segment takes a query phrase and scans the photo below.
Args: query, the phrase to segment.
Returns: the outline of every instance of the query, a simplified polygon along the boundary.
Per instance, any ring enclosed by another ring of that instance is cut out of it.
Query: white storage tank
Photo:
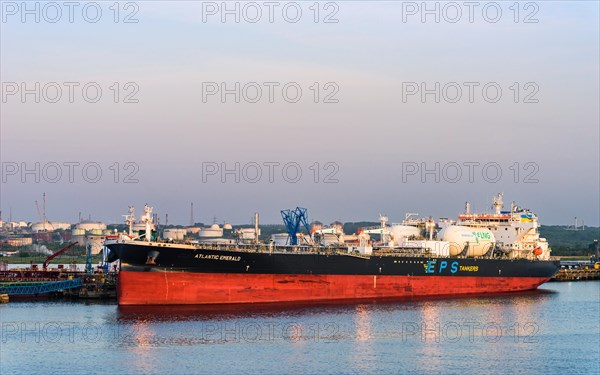
[[[70,223],[62,222],[51,222],[51,226],[55,229],[53,230],[69,230],[71,229],[71,225]]]
[[[238,237],[242,240],[254,240],[256,236],[255,228],[241,228],[236,230],[236,233]],[[258,234],[260,235],[260,228]]]
[[[439,238],[443,241],[449,242],[449,250],[450,256],[455,256],[461,254],[468,245],[468,249],[466,255],[472,257],[477,257],[486,254],[495,244],[495,238],[492,232],[486,228],[477,228],[453,225],[445,228],[439,233]]]
[[[288,244],[289,242],[289,235],[286,233],[277,233],[271,235],[271,241],[272,239],[274,245],[283,246]]]
[[[135,223],[132,225],[132,229],[133,233],[139,233],[140,231],[144,231],[145,233],[146,228],[146,224],[144,223]],[[156,230],[155,224],[151,224],[151,230]]]
[[[176,241],[180,241],[184,240],[184,238],[187,232],[187,229],[173,228],[168,228],[163,231],[163,239],[168,239]]]
[[[333,234],[326,233],[322,235],[322,238],[321,243],[326,246],[329,245],[334,245],[339,244],[341,243],[340,239],[337,235]]]
[[[199,227],[188,227],[186,228],[187,234],[191,235],[195,235],[199,233],[199,231],[203,228]]]
[[[201,238],[215,238],[222,237],[223,235],[223,229],[218,226],[220,225],[216,224],[212,224],[210,228],[204,228],[198,232],[198,236]]]
[[[33,223],[31,224],[31,228],[32,232],[41,232],[59,230],[67,230],[71,229],[71,224],[62,222],[39,222],[37,223]]]
[[[28,223],[22,220],[21,220],[17,222],[11,222],[9,223],[9,227],[16,228],[26,228],[28,225]]]
[[[99,230],[101,231],[107,229],[107,225],[101,222],[89,221],[84,221],[75,225],[76,230],[77,229],[82,229],[86,231],[86,232],[94,230]]]
[[[399,244],[401,248],[407,248],[425,250],[429,251],[432,254],[439,257],[446,257],[450,256],[450,245],[447,241],[429,240],[408,240]]]
[[[39,223],[32,223],[31,228],[32,232],[36,233],[37,232],[41,232],[52,231],[53,229],[49,222],[45,222],[47,223],[41,222],[37,222]]]
[[[390,229],[390,231],[394,239],[394,242],[399,243],[404,241],[412,237],[416,238],[420,237],[420,229],[414,226],[405,225],[397,224],[393,224]]]

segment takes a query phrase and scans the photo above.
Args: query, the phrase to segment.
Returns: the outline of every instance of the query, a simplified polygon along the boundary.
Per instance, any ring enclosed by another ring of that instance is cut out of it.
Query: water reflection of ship
[[[365,304],[360,304],[355,306],[353,317],[354,329],[355,333],[353,342],[354,346],[354,350],[348,352],[348,356],[347,361],[353,364],[353,368],[359,373],[372,373],[377,368],[374,366],[373,359],[377,353],[374,347],[375,344],[373,334],[373,316],[372,312],[373,306]]]
[[[244,304],[210,305],[119,305],[117,319],[121,322],[150,321],[200,321],[216,319],[222,320],[246,318],[260,318],[297,317],[327,315],[342,315],[356,312],[359,308],[366,313],[371,313],[375,311],[383,311],[408,310],[420,308],[423,304],[440,302],[452,304],[456,304],[462,308],[477,306],[485,307],[492,303],[504,304],[513,303],[534,303],[552,296],[557,292],[547,289],[536,289],[522,292],[490,295],[476,295],[448,297],[430,296],[415,297],[398,300],[379,301],[370,299],[350,304],[346,301],[311,302],[301,303]]]

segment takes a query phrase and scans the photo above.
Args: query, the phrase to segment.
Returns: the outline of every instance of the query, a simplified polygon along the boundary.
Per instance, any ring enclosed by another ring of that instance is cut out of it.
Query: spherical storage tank
[[[495,244],[495,238],[492,232],[486,228],[475,228],[463,226],[448,226],[439,233],[440,240],[449,242],[450,246],[449,248],[450,256],[460,255],[468,244],[467,256],[474,257],[481,256],[487,253]]]

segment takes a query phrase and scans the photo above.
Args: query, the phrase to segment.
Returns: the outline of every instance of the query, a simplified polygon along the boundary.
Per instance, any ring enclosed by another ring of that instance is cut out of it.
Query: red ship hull
[[[448,276],[344,275],[254,274],[173,272],[139,272],[122,270],[119,275],[118,296],[120,305],[147,305],[220,304],[318,301],[405,298],[428,296],[454,296],[472,294],[501,293],[531,290],[548,281],[550,277],[510,277]]]

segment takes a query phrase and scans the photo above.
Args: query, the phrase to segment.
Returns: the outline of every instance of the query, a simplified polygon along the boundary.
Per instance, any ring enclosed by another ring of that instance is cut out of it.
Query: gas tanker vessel
[[[448,225],[437,234],[439,227],[430,219],[406,221],[401,228],[387,227],[383,221],[381,228],[360,231],[356,243],[324,246],[313,240],[299,245],[279,246],[257,243],[175,243],[156,239],[152,235],[152,209],[146,206],[142,221],[147,230],[137,236],[130,230],[129,235],[119,235],[107,240],[105,244],[110,261],[121,260],[118,287],[118,300],[120,305],[171,304],[215,304],[332,301],[376,299],[399,299],[424,296],[449,296],[514,292],[534,289],[551,278],[559,267],[559,261],[550,259],[547,246],[541,253],[537,247],[528,252],[520,252],[520,257],[496,249],[496,236],[487,226]],[[380,233],[381,241],[371,241],[369,233]],[[130,228],[134,220],[131,211],[128,220]]]

